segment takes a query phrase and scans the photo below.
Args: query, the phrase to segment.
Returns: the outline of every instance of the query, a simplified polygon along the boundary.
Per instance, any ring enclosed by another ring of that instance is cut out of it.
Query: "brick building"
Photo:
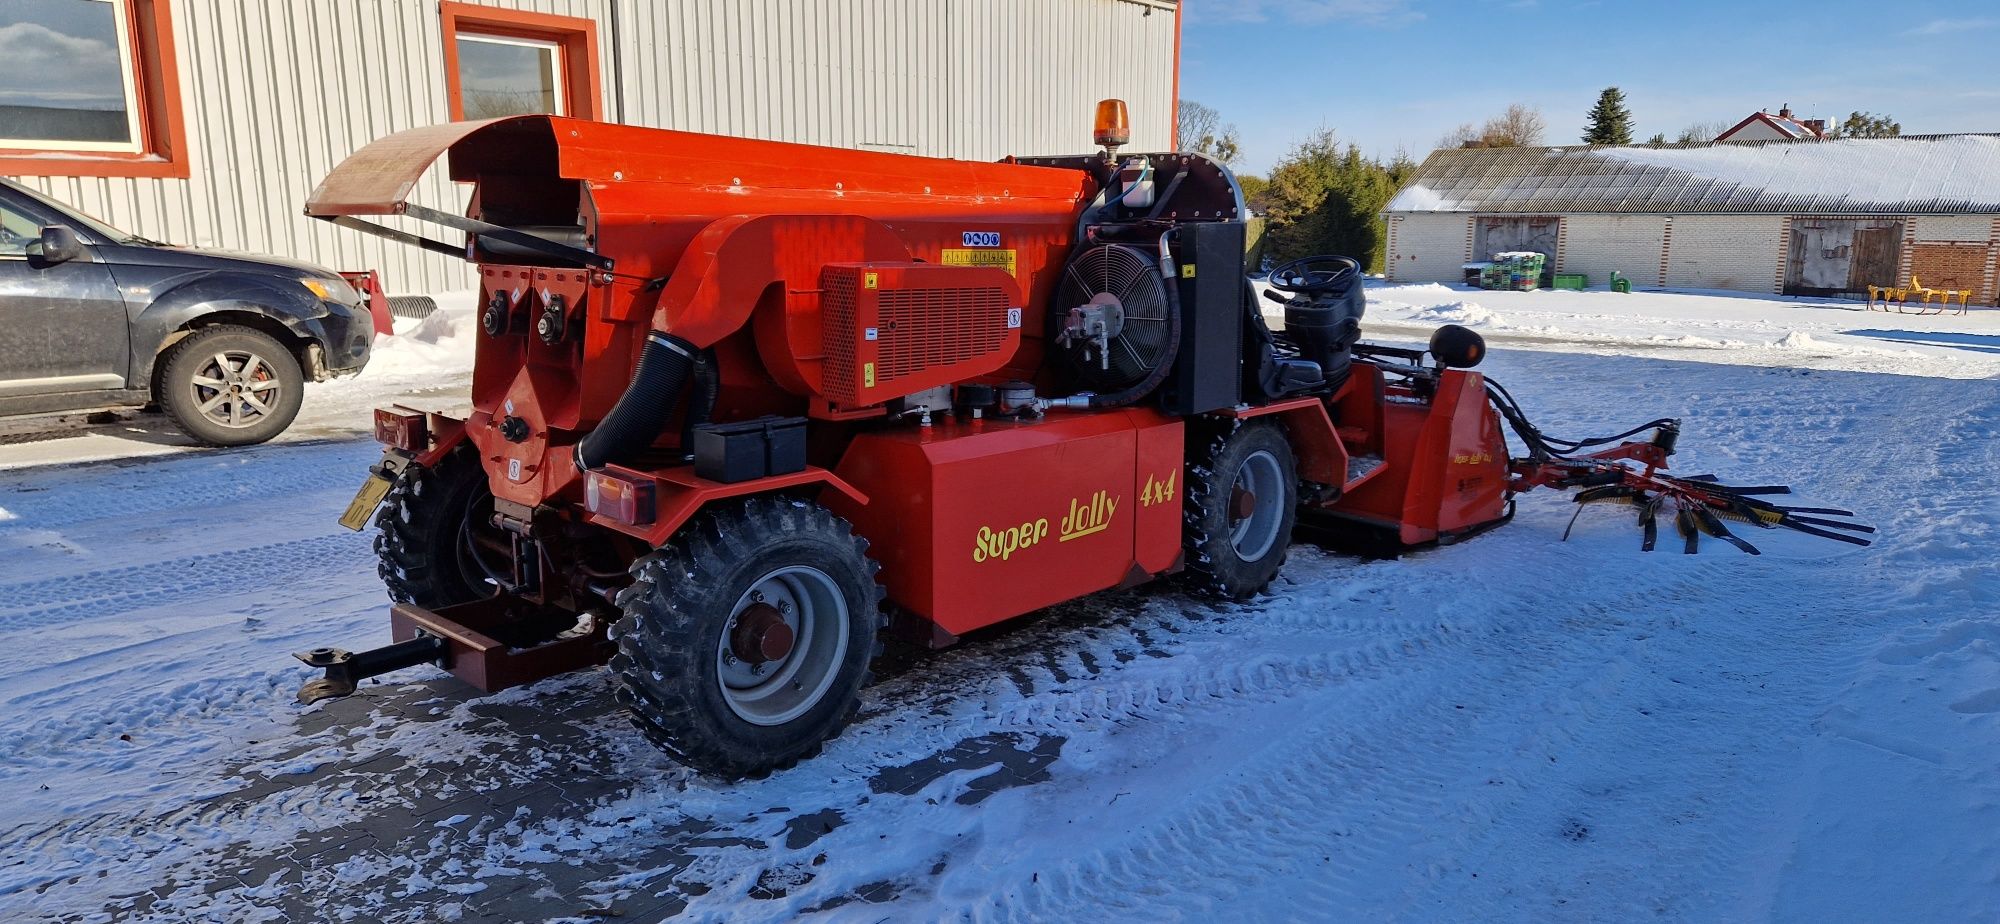
[[[1828,141],[1767,141],[1648,146],[1591,146],[1440,150],[1432,154],[1388,207],[1387,275],[1397,282],[1458,282],[1465,263],[1508,249],[1542,251],[1557,272],[1587,274],[1597,287],[1616,269],[1643,286],[1823,296],[1861,295],[1867,286],[1907,283],[1913,274],[1929,287],[1973,289],[1977,305],[1996,303],[1996,253],[2000,253],[2000,135],[1955,135]]]

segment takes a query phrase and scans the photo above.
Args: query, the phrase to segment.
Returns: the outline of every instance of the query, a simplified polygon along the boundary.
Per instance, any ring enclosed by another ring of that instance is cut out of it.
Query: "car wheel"
[[[303,401],[303,375],[291,350],[268,334],[242,326],[220,325],[204,328],[175,343],[160,359],[164,369],[155,399],[182,430],[200,442],[216,446],[239,446],[265,442],[282,432],[296,418]]]

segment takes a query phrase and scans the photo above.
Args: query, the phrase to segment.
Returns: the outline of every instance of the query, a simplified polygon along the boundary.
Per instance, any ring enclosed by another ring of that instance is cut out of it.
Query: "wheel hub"
[[[1242,462],[1227,502],[1232,546],[1240,558],[1246,562],[1261,560],[1278,542],[1284,512],[1280,507],[1286,496],[1286,488],[1277,458],[1269,450],[1259,450],[1248,455]]]
[[[1256,512],[1257,502],[1257,495],[1251,490],[1239,484],[1232,491],[1230,502],[1230,511],[1232,522],[1246,519],[1250,517]]]
[[[730,639],[731,652],[737,659],[753,665],[782,660],[790,654],[795,641],[795,633],[778,609],[764,603],[754,603],[743,611],[732,628]]]

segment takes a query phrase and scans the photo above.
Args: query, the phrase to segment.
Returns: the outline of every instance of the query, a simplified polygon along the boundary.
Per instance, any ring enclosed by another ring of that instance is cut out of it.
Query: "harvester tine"
[[[1743,497],[1761,495],[1779,495],[1792,493],[1788,485],[1769,485],[1733,486],[1708,482],[1703,482],[1698,485],[1699,490],[1724,493]]]
[[[1676,529],[1684,540],[1684,554],[1696,554],[1699,549],[1699,531],[1695,525],[1694,518],[1688,506],[1680,503],[1677,507],[1676,520]]]
[[[1575,524],[1580,517],[1584,506],[1580,499],[1571,520],[1567,525],[1563,534],[1560,540],[1566,542],[1570,536]]]
[[[1878,531],[1875,527],[1863,524],[1844,522],[1814,517],[1793,516],[1789,515],[1780,523],[1789,522],[1802,523],[1825,527],[1833,529],[1872,534]]]
[[[1641,507],[1640,522],[1643,533],[1642,551],[1651,552],[1655,550],[1658,534],[1658,525],[1657,518],[1665,495],[1657,495]]]
[[[1749,555],[1762,555],[1755,546],[1740,538],[1733,535],[1711,509],[1697,506],[1693,510],[1698,528],[1709,535],[1730,543]]]
[[[1780,524],[1788,528],[1811,535],[1865,547],[1872,544],[1872,540],[1839,532],[1822,529],[1788,519]]]
[[[1561,541],[1567,541],[1586,504],[1619,501],[1638,503],[1639,491],[1622,485],[1605,485],[1579,491],[1574,498],[1577,509],[1566,527]]]
[[[1777,510],[1783,514],[1822,514],[1822,516],[1854,516],[1854,510],[1841,510],[1836,506],[1777,506],[1772,503],[1772,510]]]

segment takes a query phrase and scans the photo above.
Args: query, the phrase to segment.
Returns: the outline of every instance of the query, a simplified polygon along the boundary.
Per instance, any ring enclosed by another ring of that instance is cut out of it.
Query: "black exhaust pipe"
[[[670,333],[651,331],[647,339],[627,390],[595,429],[585,435],[575,446],[575,460],[579,470],[592,470],[609,463],[625,462],[648,448],[658,438],[685,389],[699,349],[689,341]]]

